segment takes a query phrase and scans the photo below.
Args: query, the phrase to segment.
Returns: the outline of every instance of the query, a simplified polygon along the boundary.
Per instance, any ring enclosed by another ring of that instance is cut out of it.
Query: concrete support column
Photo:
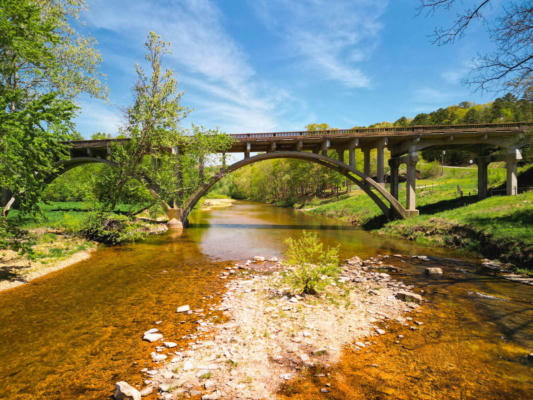
[[[393,197],[397,199],[398,199],[399,193],[399,166],[400,164],[399,159],[395,158],[391,158],[390,160],[389,158],[390,174],[390,192]]]
[[[345,149],[343,148],[337,148],[336,150],[338,157],[338,159],[339,161],[344,163],[344,153]]]
[[[244,155],[245,160],[246,159],[250,158],[251,144],[248,142],[247,141]]]
[[[365,148],[364,150],[363,148],[364,158],[364,175],[368,177],[370,176],[370,153],[371,149],[369,148]]]
[[[377,182],[383,185],[385,181],[384,176],[384,148],[387,143],[385,138],[378,143],[377,148]]]
[[[407,211],[412,212],[416,212],[416,165],[418,161],[418,152],[410,152],[407,157],[407,170],[406,193],[406,207]]]
[[[327,156],[327,152],[330,146],[330,140],[328,139],[324,139],[321,145],[321,153],[323,156]]]
[[[476,159],[478,170],[478,195],[479,199],[483,199],[487,197],[488,193],[488,166],[489,162],[488,157],[482,156]]]
[[[270,146],[269,152],[275,152],[277,147],[276,142],[272,142]]]
[[[512,148],[506,157],[507,178],[506,191],[507,195],[514,195],[518,194],[517,168],[518,161],[522,159],[522,156],[520,150],[516,148]]]
[[[296,147],[296,151],[301,152],[303,149],[303,141],[301,140],[300,139],[297,143]]]
[[[359,144],[359,140],[360,139],[356,138],[351,140],[348,147],[349,153],[349,165],[350,167],[355,169],[356,168],[355,149],[358,145]]]

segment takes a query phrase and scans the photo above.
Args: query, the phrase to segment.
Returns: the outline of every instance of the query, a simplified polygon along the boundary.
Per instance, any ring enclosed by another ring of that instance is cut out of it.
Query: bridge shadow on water
[[[340,225],[300,224],[237,224],[215,223],[212,224],[208,223],[191,223],[187,228],[210,228],[210,227],[234,229],[272,229],[293,230],[297,229],[304,230],[330,230],[345,231],[356,230],[360,228],[354,226]]]

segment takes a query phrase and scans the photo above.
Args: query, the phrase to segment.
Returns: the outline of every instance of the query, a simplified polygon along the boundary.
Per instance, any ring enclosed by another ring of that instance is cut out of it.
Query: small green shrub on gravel
[[[288,246],[285,256],[285,262],[292,267],[283,273],[283,281],[289,285],[295,292],[303,294],[316,294],[332,282],[339,274],[339,264],[338,247],[324,248],[323,244],[319,239],[317,234],[304,231],[302,237],[298,239],[294,239],[290,238],[285,241]]]

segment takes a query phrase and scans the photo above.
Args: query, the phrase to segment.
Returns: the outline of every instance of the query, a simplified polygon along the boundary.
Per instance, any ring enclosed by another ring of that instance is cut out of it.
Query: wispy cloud
[[[145,2],[115,1],[111,2],[95,1],[90,10],[89,21],[94,27],[111,31],[128,42],[142,43],[149,29],[155,31],[172,44],[172,54],[166,58],[172,68],[180,73],[179,80],[188,87],[195,89],[186,93],[189,99],[195,98],[197,108],[209,107],[209,110],[203,110],[202,115],[206,116],[209,124],[215,122],[227,130],[245,130],[253,127],[257,130],[269,130],[279,128],[279,112],[273,112],[279,108],[279,100],[288,98],[286,91],[277,88],[271,84],[262,84],[243,50],[223,28],[223,17],[214,4],[207,0],[186,0],[173,2]],[[132,63],[139,60],[138,52],[132,56]],[[204,96],[192,93],[198,91],[202,92]],[[206,111],[218,113],[213,115]]]
[[[388,1],[356,0],[329,1],[325,0],[305,0],[301,1],[285,0],[250,0],[257,13],[268,28],[277,33],[285,43],[303,59],[300,65],[312,66],[320,74],[328,79],[337,81],[350,88],[369,87],[371,80],[358,64],[369,57],[378,43],[378,34],[383,27],[379,21],[387,6]]]
[[[122,116],[122,112],[118,106],[114,106],[99,100],[87,101],[89,100],[82,100],[79,104],[83,112],[77,119],[78,128],[88,137],[94,133],[101,132],[113,134],[117,134],[119,129],[123,122]]]

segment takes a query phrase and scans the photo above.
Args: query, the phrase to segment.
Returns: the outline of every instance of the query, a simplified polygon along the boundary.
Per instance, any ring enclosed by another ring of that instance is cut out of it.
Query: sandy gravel
[[[167,355],[166,364],[157,370],[146,370],[146,385],[151,385],[161,399],[176,399],[191,395],[205,399],[272,399],[282,383],[291,379],[311,367],[327,367],[338,361],[344,346],[366,347],[372,345],[372,336],[386,333],[386,320],[395,320],[407,325],[405,314],[417,308],[421,297],[411,293],[418,301],[406,300],[404,294],[413,288],[391,279],[387,273],[379,272],[374,268],[381,267],[372,260],[363,262],[356,257],[344,266],[340,280],[319,296],[303,296],[288,295],[278,271],[283,267],[277,262],[258,262],[245,266],[237,265],[224,273],[223,277],[242,275],[228,283],[228,290],[217,309],[223,313],[227,321],[218,324],[215,318],[199,321],[198,332],[212,332],[211,340],[195,340],[195,335],[190,336],[189,350],[172,351],[155,342],[154,360],[161,354]]]

